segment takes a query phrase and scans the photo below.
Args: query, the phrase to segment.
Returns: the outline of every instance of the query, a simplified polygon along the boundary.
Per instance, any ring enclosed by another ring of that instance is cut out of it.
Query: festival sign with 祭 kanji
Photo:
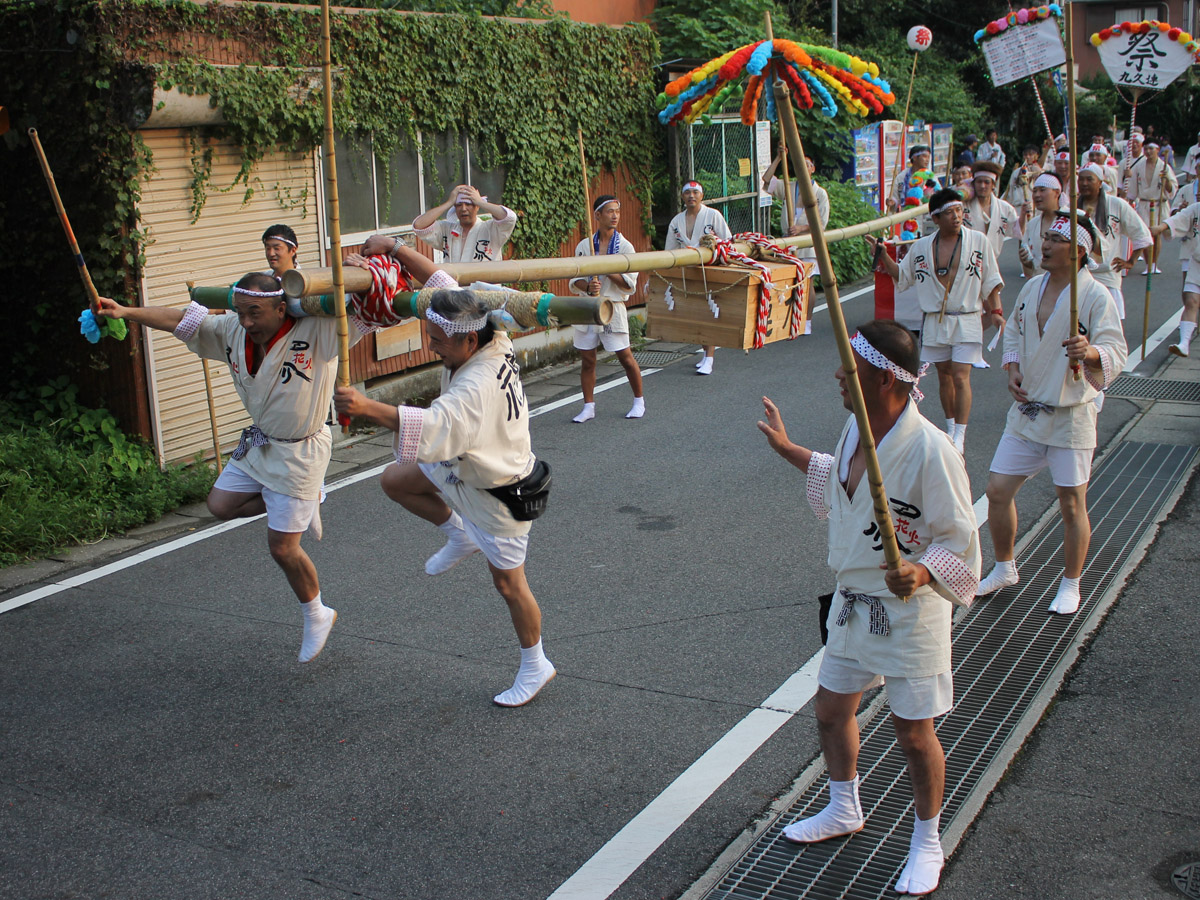
[[[998,87],[1065,64],[1065,53],[1059,21],[1063,13],[1057,3],[1044,6],[1017,10],[988,24],[973,36],[984,54],[993,83]]]
[[[1148,20],[1140,22],[1121,22],[1092,35],[1090,41],[1098,50],[1103,66],[1115,85],[1135,91],[1162,90],[1200,59],[1200,44],[1188,33],[1165,22]]]

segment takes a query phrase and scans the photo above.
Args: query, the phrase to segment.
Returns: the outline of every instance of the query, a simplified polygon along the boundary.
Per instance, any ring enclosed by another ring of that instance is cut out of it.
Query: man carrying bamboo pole
[[[858,793],[856,713],[863,693],[885,681],[896,734],[907,760],[917,810],[908,863],[894,887],[899,893],[924,894],[936,888],[944,860],[938,834],[946,761],[932,721],[953,707],[950,633],[953,604],[970,604],[980,572],[980,553],[969,485],[963,462],[941,432],[919,413],[917,384],[924,369],[912,333],[892,320],[864,324],[851,343],[901,552],[899,569],[887,570],[865,472],[866,464],[856,418],[851,414],[833,456],[805,449],[789,440],[780,411],[770,399],[763,397],[766,419],[757,423],[772,449],[807,475],[805,495],[819,519],[829,519],[829,564],[837,576],[838,589],[827,620],[829,635],[818,676],[815,711],[830,781],[830,804],[817,815],[791,823],[782,832],[789,842],[811,843],[858,832],[865,824]],[[845,408],[851,409],[844,369],[836,372]]]
[[[529,702],[555,675],[555,668],[544,655],[541,639],[541,612],[526,580],[525,565],[531,522],[544,508],[550,481],[549,470],[531,451],[528,408],[511,342],[506,333],[495,325],[507,313],[490,309],[472,291],[462,290],[441,271],[422,279],[434,291],[426,315],[430,347],[444,362],[440,394],[428,409],[371,401],[349,387],[338,387],[334,402],[340,414],[364,417],[395,432],[395,464],[387,467],[379,481],[385,494],[411,512],[441,529],[448,542],[425,563],[426,574],[441,575],[479,551],[485,556],[495,587],[506,603],[520,644],[521,663],[512,687],[492,698],[497,705],[514,708]]]
[[[684,210],[674,217],[669,225],[664,247],[667,251],[685,248],[700,248],[703,237],[710,236],[722,241],[731,240],[732,233],[723,215],[716,209],[705,205],[703,201],[703,188],[697,181],[688,181],[681,189]],[[703,358],[696,365],[698,374],[706,376],[712,374],[716,345],[702,345]]]
[[[1004,319],[1000,295],[1003,284],[994,254],[986,234],[963,227],[964,204],[954,189],[943,189],[931,196],[928,208],[939,230],[916,241],[900,265],[884,253],[879,258],[901,292],[915,287],[923,318],[921,337],[921,361],[937,365],[940,399],[946,418],[947,433],[962,454],[972,401],[970,378],[973,365],[983,359],[983,330],[986,325],[1002,326]],[[866,238],[873,248],[876,241]]]
[[[607,325],[574,325],[574,345],[581,357],[581,386],[584,402],[583,410],[571,420],[576,423],[583,423],[595,418],[595,389],[598,346],[615,353],[627,376],[634,396],[633,404],[625,418],[638,419],[646,414],[640,367],[632,353],[625,301],[637,286],[637,276],[631,273],[573,278],[569,283],[572,294],[605,297],[613,302],[613,317]],[[593,214],[597,230],[580,241],[574,254],[579,257],[635,253],[634,246],[617,231],[620,219],[620,202],[612,195],[602,195],[593,202]]]
[[[1146,142],[1143,155],[1131,168],[1132,187],[1129,194],[1135,202],[1138,215],[1147,226],[1157,225],[1164,220],[1163,207],[1177,191],[1179,186],[1175,173],[1159,155],[1160,145],[1152,140]],[[1148,254],[1145,259],[1146,268],[1143,273],[1161,274],[1155,253],[1154,260]]]
[[[1009,389],[1015,401],[1009,411],[1005,431],[992,459],[988,484],[989,524],[995,550],[996,566],[978,587],[980,596],[1019,582],[1014,556],[1017,522],[1015,496],[1026,480],[1044,468],[1050,468],[1064,524],[1064,574],[1049,610],[1066,616],[1077,612],[1081,599],[1079,583],[1091,534],[1086,505],[1086,492],[1096,440],[1097,405],[1093,401],[1121,372],[1128,356],[1125,340],[1112,296],[1090,272],[1097,265],[1090,255],[1097,235],[1087,215],[1079,215],[1073,241],[1069,214],[1062,212],[1044,234],[1041,266],[1046,272],[1024,285],[1005,329],[1003,365],[1009,372]],[[1070,335],[1071,272],[1076,271],[1079,333]],[[1086,378],[1076,380],[1070,361],[1081,362]]]
[[[300,543],[306,530],[321,539],[320,491],[332,452],[332,436],[326,420],[335,383],[339,351],[336,318],[311,317],[293,318],[287,311],[284,294],[274,275],[256,272],[244,276],[233,289],[235,315],[209,315],[208,308],[192,302],[187,308],[127,307],[101,297],[99,316],[133,321],[146,327],[173,333],[200,357],[227,363],[233,383],[253,423],[244,433],[206,500],[211,513],[221,520],[267,515],[269,549],[300,602],[305,624],[298,661],[309,662],[321,652],[338,615],[334,609],[324,606],[316,568]],[[356,317],[352,344],[372,330]],[[413,252],[431,270],[433,264]]]
[[[1120,319],[1125,319],[1126,309],[1123,294],[1123,272],[1128,270],[1139,252],[1153,243],[1149,230],[1134,208],[1124,199],[1110,195],[1105,186],[1103,172],[1093,163],[1080,168],[1077,176],[1079,209],[1090,217],[1099,239],[1091,255],[1099,263],[1092,276],[1110,291]],[[1130,248],[1128,259],[1120,255],[1122,243],[1127,243]]]

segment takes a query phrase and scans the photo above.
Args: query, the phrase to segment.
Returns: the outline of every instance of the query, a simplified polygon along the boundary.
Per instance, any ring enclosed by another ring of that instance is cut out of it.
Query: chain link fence
[[[760,168],[753,129],[744,125],[738,118],[712,120],[711,124],[698,123],[678,128],[678,184],[694,180],[703,186],[705,203],[721,212],[734,233],[765,230],[767,212],[759,208],[758,175]]]

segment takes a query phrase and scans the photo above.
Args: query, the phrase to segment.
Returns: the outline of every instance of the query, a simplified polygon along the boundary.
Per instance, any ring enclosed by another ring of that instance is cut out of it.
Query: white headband
[[[981,177],[992,180],[994,184],[998,181],[997,176],[992,172],[984,170],[973,173],[972,178],[973,180]]]
[[[452,321],[442,316],[429,307],[426,311],[425,317],[428,321],[437,325],[448,335],[481,331],[487,325],[489,320],[487,314],[477,319],[468,319]]]
[[[280,289],[273,291],[265,292],[252,290],[245,288],[234,286],[232,290],[236,293],[254,297],[282,297],[284,294],[284,290]]]
[[[931,209],[929,212],[930,215],[937,215],[944,211],[957,207],[962,207],[963,205],[962,200],[950,200],[935,209]]]
[[[267,240],[278,240],[294,248],[298,249],[298,244],[295,242],[282,235],[267,235],[262,238],[264,245]]]
[[[1104,178],[1103,172],[1098,165],[1094,163],[1090,163],[1078,169],[1078,174],[1081,175],[1086,173],[1091,175],[1099,181],[1103,182]]]
[[[1098,268],[1098,264],[1090,257],[1093,247],[1093,241],[1087,230],[1077,223],[1075,229],[1075,244],[1084,248],[1086,253],[1085,262],[1088,269],[1093,270]],[[1070,242],[1071,238],[1070,221],[1069,216],[1060,215],[1046,231],[1063,236]]]
[[[909,395],[918,403],[925,397],[916,385],[929,367],[929,363],[923,363],[915,375],[892,361],[875,349],[862,334],[857,332],[851,340],[851,347],[866,361],[877,368],[892,372],[900,381],[914,385]]]
[[[474,201],[471,197],[464,193],[459,193],[456,197],[454,205],[458,205],[460,203],[467,203],[472,205],[476,205]],[[486,201],[487,197],[481,195],[481,201]]]
[[[1088,153],[1104,153],[1107,157],[1108,151],[1106,146],[1102,144],[1093,144],[1089,149]]]
[[[1037,177],[1032,186],[1034,188],[1047,188],[1055,190],[1062,191],[1062,185],[1060,180],[1053,174],[1045,172]]]
[[[594,208],[594,214],[600,213],[607,205],[615,203],[618,209],[620,208],[620,202],[614,198],[597,203]]]
[[[703,187],[697,181],[689,181],[683,185],[681,192],[686,192],[690,190],[695,190],[703,193]]]
[[[1149,149],[1150,147],[1159,148],[1159,144],[1154,141],[1149,141],[1144,143],[1144,148]]]

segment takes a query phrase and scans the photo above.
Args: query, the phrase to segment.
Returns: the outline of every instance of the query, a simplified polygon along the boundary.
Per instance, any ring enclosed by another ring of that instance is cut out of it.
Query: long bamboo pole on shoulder
[[[321,0],[322,58],[324,101],[324,150],[328,195],[332,272],[331,288],[334,295],[340,297],[345,295],[345,283],[341,253],[341,237],[335,151],[329,0]],[[337,304],[338,365],[337,384],[341,386],[350,386],[349,360],[349,337],[348,320],[344,304]],[[349,416],[338,416],[343,434],[348,433],[350,422]]]
[[[1068,167],[1070,224],[1073,244],[1078,217],[1077,152],[1077,138],[1073,41],[1073,2],[1066,2],[1066,34],[1065,63],[1067,71],[1068,104],[1069,112],[1069,163]],[[1071,267],[1070,296],[1070,321],[1068,335],[1072,337],[1078,334],[1078,264]],[[1075,381],[1082,377],[1081,369],[1078,363],[1072,362],[1071,367]]]
[[[805,156],[788,89],[779,78],[773,78],[773,87],[778,115],[793,161],[793,169],[805,207],[825,296],[846,379],[846,385],[859,430],[859,440],[864,451],[867,477],[888,570],[897,570],[902,560],[860,382],[854,353],[838,297],[838,286],[817,206],[816,194],[805,162]],[[772,35],[769,12],[764,14],[768,40]]]

